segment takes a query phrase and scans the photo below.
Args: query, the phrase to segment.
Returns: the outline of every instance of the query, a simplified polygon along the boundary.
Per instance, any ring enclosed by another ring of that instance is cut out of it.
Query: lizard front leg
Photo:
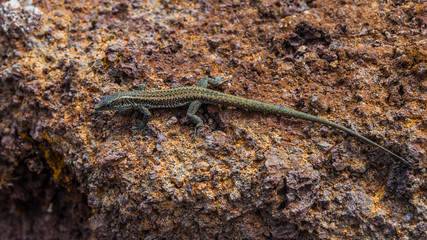
[[[146,91],[146,85],[145,84],[141,84],[137,89],[136,91]]]
[[[141,124],[135,126],[131,129],[135,132],[132,134],[136,135],[135,134],[140,131],[143,132],[144,136],[146,133],[146,127],[149,120],[151,116],[151,114],[150,112],[145,106],[141,105],[136,105],[135,103],[135,107],[143,114],[143,118]]]

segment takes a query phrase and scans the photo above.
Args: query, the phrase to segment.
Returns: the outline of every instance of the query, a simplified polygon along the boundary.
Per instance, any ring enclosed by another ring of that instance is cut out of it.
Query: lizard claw
[[[143,124],[140,124],[133,126],[131,129],[134,136],[138,134],[140,132],[142,132],[143,135],[146,135],[147,129],[146,131],[146,126],[142,125]]]
[[[193,136],[192,139],[192,140],[194,143],[196,139],[197,129],[198,131],[197,127],[193,130],[195,131],[190,132],[189,136]]]
[[[227,78],[223,80],[222,79],[226,77],[222,76],[218,76],[214,79],[219,82],[221,83],[219,84],[223,84],[224,83],[232,80],[232,78]]]
[[[194,129],[194,131],[190,133],[190,136],[193,135],[193,139],[192,137],[193,143],[196,139],[197,131],[202,127],[207,128],[211,130],[212,130],[214,129],[210,126],[206,125],[199,125],[201,126],[196,126]]]

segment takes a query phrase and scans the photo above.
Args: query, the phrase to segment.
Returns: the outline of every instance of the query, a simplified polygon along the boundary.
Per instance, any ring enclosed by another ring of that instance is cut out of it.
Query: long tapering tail
[[[246,109],[254,111],[264,112],[289,117],[297,118],[315,122],[323,124],[343,131],[367,143],[375,146],[386,152],[405,163],[410,165],[410,162],[377,143],[372,141],[358,133],[341,125],[325,119],[321,118],[305,113],[283,107],[275,105],[257,101],[235,96],[217,92],[215,91],[214,95],[206,95],[209,96],[214,96],[207,99],[203,99],[205,102],[224,105],[233,106],[237,108]]]

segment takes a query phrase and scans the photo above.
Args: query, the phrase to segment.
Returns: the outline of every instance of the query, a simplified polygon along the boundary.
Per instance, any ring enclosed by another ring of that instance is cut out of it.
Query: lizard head
[[[94,110],[99,111],[113,110],[116,105],[116,100],[117,102],[120,98],[120,96],[117,91],[116,93],[113,93],[102,98],[100,102],[94,107]]]

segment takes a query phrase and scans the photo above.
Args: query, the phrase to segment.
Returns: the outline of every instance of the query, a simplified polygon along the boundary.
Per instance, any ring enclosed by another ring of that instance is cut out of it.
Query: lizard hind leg
[[[188,109],[187,113],[187,117],[191,120],[190,121],[196,125],[194,130],[193,137],[193,141],[194,141],[196,137],[197,131],[200,127],[204,126],[202,119],[198,116],[196,114],[202,103],[202,102],[198,100],[194,100],[196,101],[191,102]]]
[[[221,76],[217,76],[216,78],[202,77],[199,82],[197,86],[199,87],[206,88],[208,83],[216,87],[226,82],[232,80],[229,78],[223,81],[222,79],[225,77]]]

